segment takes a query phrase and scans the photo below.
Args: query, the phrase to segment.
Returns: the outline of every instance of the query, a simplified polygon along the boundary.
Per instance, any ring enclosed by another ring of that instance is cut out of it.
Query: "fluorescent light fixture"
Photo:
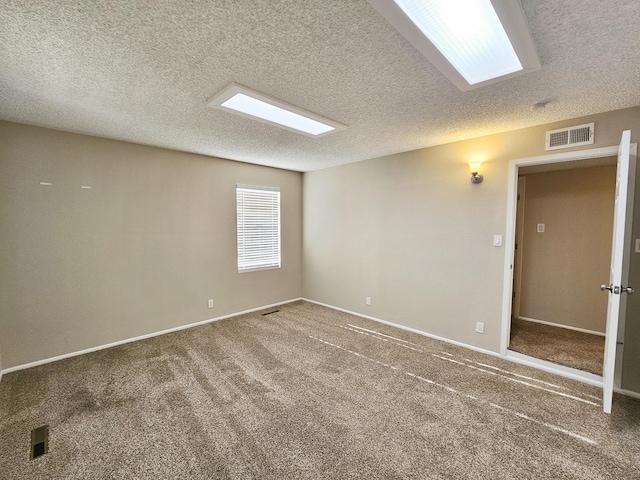
[[[220,105],[227,108],[277,124],[282,125],[314,135],[319,135],[334,130],[335,128],[324,123],[312,119],[247,95],[243,93],[237,93],[232,97]]]
[[[263,122],[293,131],[315,137],[327,134],[346,128],[346,126],[315,114],[274,99],[236,84],[233,84],[208,102],[211,107],[221,109]]]
[[[539,69],[540,65],[520,3],[516,0],[369,0],[370,4],[375,8],[428,59],[459,88],[464,91],[517,75]]]
[[[522,66],[492,5],[490,0],[462,0],[458,1],[444,0],[394,0],[405,13],[471,85],[522,70]]]

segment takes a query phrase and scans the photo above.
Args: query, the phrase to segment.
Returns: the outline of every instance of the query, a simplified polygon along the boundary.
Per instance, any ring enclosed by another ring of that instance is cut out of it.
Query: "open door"
[[[632,289],[625,284],[628,279],[628,271],[625,279],[623,275],[623,262],[626,238],[625,233],[627,207],[629,190],[630,166],[630,131],[624,131],[622,137],[618,152],[613,234],[610,276],[608,285],[603,284],[600,290],[609,292],[608,299],[606,334],[603,373],[603,408],[605,413],[611,413],[613,391],[615,370],[619,320],[621,315],[625,316],[625,311],[621,307],[621,295],[633,293]]]

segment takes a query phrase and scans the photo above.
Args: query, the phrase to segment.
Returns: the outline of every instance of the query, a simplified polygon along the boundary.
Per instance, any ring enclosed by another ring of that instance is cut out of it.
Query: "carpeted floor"
[[[613,415],[602,414],[600,389],[309,303],[295,302],[266,317],[258,312],[5,375],[0,385],[0,478],[9,479],[425,479],[636,479],[640,477],[640,401],[615,395]],[[29,461],[29,430],[47,424],[50,428],[50,453]]]
[[[604,348],[605,337],[547,325],[518,319],[512,319],[510,344],[509,349],[523,354],[598,375],[603,375]]]

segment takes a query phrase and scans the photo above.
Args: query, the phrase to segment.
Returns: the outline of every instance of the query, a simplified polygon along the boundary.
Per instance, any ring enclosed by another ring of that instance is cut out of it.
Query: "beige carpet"
[[[597,388],[304,302],[295,302],[270,315],[251,314],[6,375],[0,385],[0,478],[8,479],[424,479],[640,479],[640,401],[616,395],[613,416],[603,415]],[[29,461],[29,431],[44,424],[50,425],[50,450],[45,456]]]
[[[518,319],[512,319],[511,330],[511,337],[509,349],[523,354],[573,368],[585,371],[599,375],[603,374],[604,347],[605,337]]]

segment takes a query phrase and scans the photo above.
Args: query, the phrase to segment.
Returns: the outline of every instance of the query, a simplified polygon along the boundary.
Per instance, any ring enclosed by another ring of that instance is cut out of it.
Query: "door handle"
[[[623,293],[632,294],[634,293],[634,289],[630,287],[625,287],[619,286],[621,287],[611,285],[607,286],[606,284],[602,284],[600,287],[601,291],[605,291],[607,290],[615,294],[619,294]]]

